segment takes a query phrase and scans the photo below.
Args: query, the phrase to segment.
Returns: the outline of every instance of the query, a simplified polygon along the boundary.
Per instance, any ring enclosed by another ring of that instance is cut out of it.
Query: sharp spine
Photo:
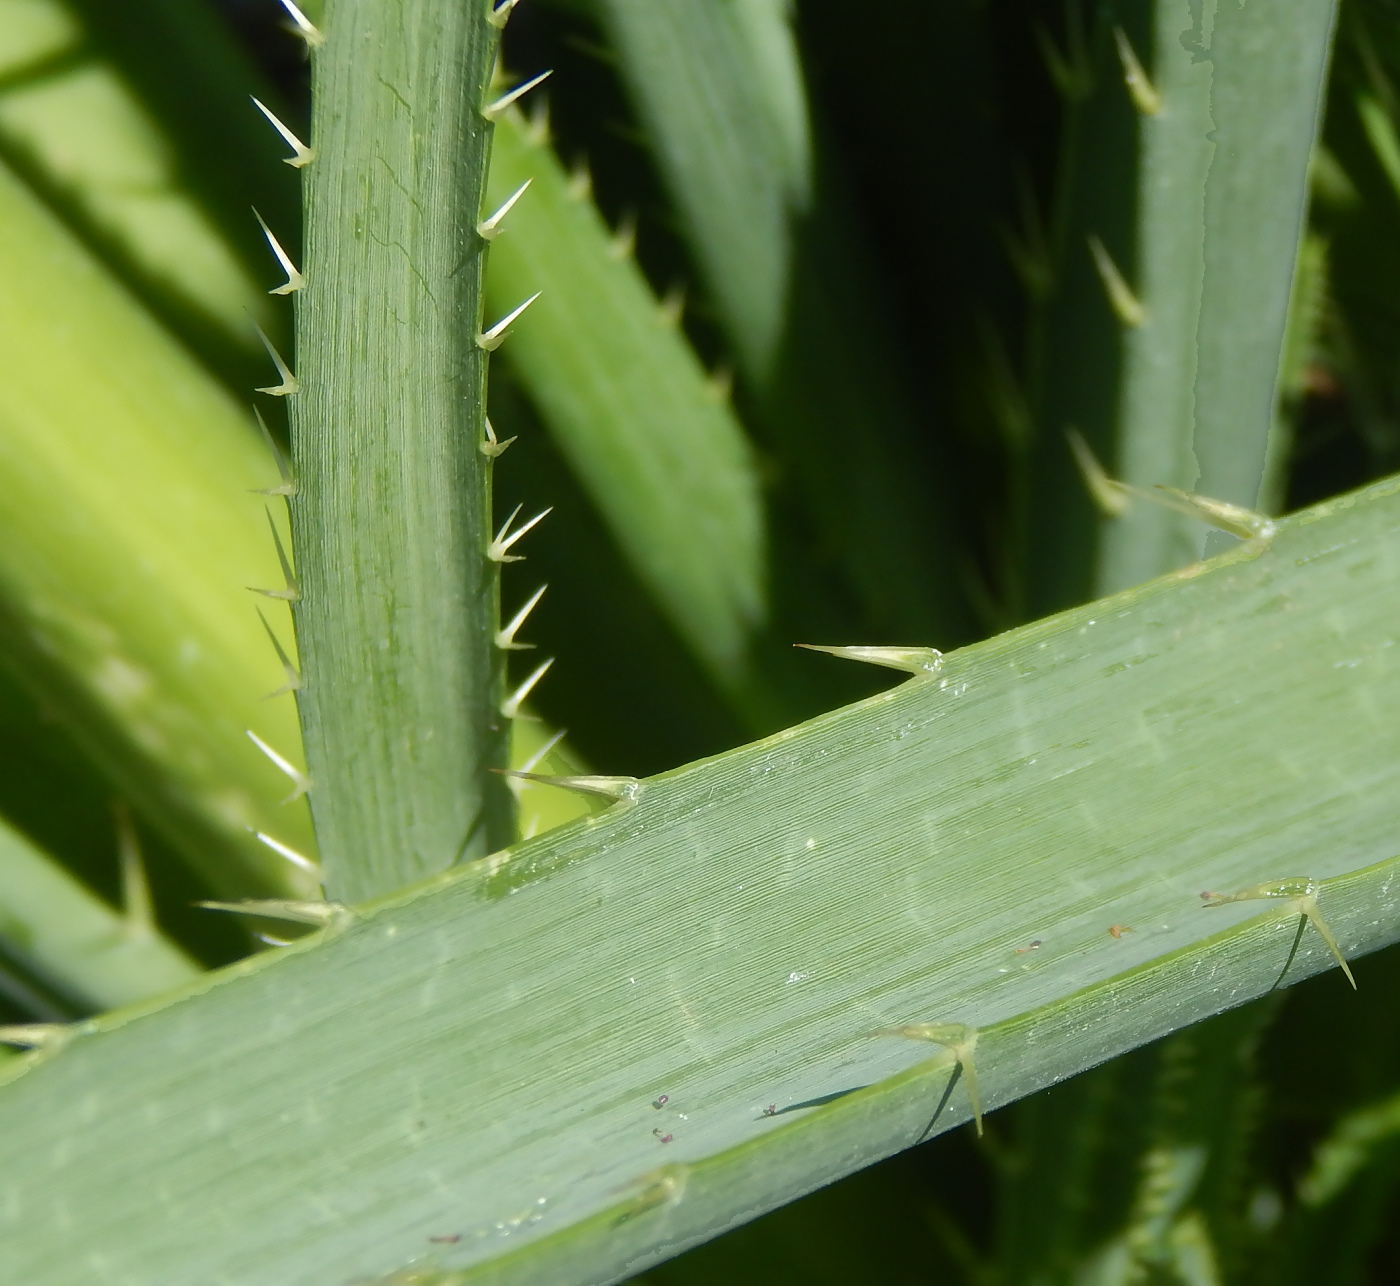
[[[257,608],[259,617],[286,675],[287,680],[284,686],[269,694],[263,699],[269,699],[301,690],[303,685],[301,674],[290,659],[263,612]]]
[[[566,192],[569,198],[577,202],[588,200],[592,194],[593,182],[590,168],[586,161],[580,160],[573,168],[570,173],[567,185]]]
[[[267,847],[301,869],[315,875],[319,878],[322,872],[318,863],[277,840],[264,832],[255,832],[255,837]]]
[[[547,100],[541,99],[531,110],[526,120],[526,139],[532,145],[538,147],[547,145],[551,138],[549,106]]]
[[[547,584],[541,586],[515,615],[508,624],[495,634],[495,644],[498,649],[504,651],[530,650],[534,648],[534,644],[516,642],[515,635],[542,597],[548,588]]]
[[[637,219],[635,213],[628,213],[623,217],[609,242],[608,249],[608,256],[616,261],[622,262],[634,257],[636,245]]]
[[[0,1025],[0,1043],[12,1045],[46,1053],[59,1051],[81,1033],[86,1024],[42,1023]]]
[[[259,737],[256,733],[250,729],[245,731],[247,736],[260,751],[281,771],[293,782],[294,792],[280,803],[289,804],[309,793],[311,786],[311,778],[287,760]]]
[[[1158,115],[1162,106],[1161,96],[1142,66],[1126,34],[1121,27],[1114,27],[1114,37],[1127,88],[1134,104],[1142,115],[1152,117]]]
[[[513,533],[509,530],[524,505],[517,505],[487,548],[486,555],[491,562],[506,563],[524,560],[524,556],[508,554],[509,549],[552,512],[552,507],[546,509],[535,516]]]
[[[493,240],[501,230],[500,223],[521,198],[533,182],[533,178],[527,178],[489,217],[479,222],[476,229],[479,236],[488,241]]]
[[[290,602],[299,602],[301,598],[299,584],[285,550],[270,510],[266,514],[280,566],[284,577],[284,589],[274,590],[256,587],[247,587],[250,591],[264,596]]]
[[[282,138],[294,150],[294,156],[284,159],[284,163],[295,168],[300,168],[309,164],[315,157],[315,151],[304,143],[268,108],[254,96],[252,102]]]
[[[517,771],[526,774],[531,773],[559,744],[566,735],[566,729],[560,729],[538,750],[525,761]]]
[[[1131,488],[1136,493],[1184,513],[1242,540],[1257,540],[1268,541],[1276,532],[1277,524],[1266,515],[1247,508],[1182,490],[1163,484],[1157,484],[1153,491],[1165,494],[1161,496]]]
[[[285,295],[293,293],[303,288],[305,281],[303,274],[297,269],[257,209],[253,208],[253,212],[276,259],[288,278],[286,283],[267,292],[272,295]]]
[[[1105,517],[1114,518],[1121,516],[1127,509],[1131,500],[1130,489],[1107,474],[1080,433],[1075,429],[1071,428],[1066,431],[1066,437],[1090,496],[1096,506]]]
[[[505,718],[514,720],[521,717],[520,707],[548,671],[554,662],[554,658],[550,658],[535,669],[502,704],[501,711]]]
[[[296,487],[288,464],[280,448],[272,436],[260,411],[254,406],[253,411],[261,432],[277,466],[281,482],[277,487],[269,488],[251,489],[251,494],[290,497],[296,495]]]
[[[966,1081],[966,1090],[979,1139],[983,1133],[983,1114],[973,1057],[979,1034],[978,1029],[964,1024],[914,1024],[900,1027],[883,1029],[870,1034],[874,1037],[890,1036],[926,1041],[942,1046],[951,1052]],[[934,1121],[924,1131],[925,1137],[932,1128]]]
[[[200,908],[238,914],[244,914],[321,927],[337,923],[344,923],[354,918],[354,911],[347,904],[331,901],[304,901],[273,899],[248,899],[239,901],[199,901],[194,904]]]
[[[495,770],[506,776],[533,784],[550,786],[625,802],[636,802],[643,790],[645,784],[633,777],[589,775],[541,775],[523,769],[519,770]]]
[[[150,890],[137,833],[128,807],[118,800],[113,808],[120,863],[122,897],[125,925],[128,936],[134,939],[150,939],[154,934],[156,922]]]
[[[293,0],[281,0],[282,5],[289,15],[292,25],[291,29],[304,41],[308,49],[318,48],[325,42],[325,36],[306,16]]]
[[[478,347],[488,352],[494,352],[503,343],[509,332],[509,327],[540,297],[541,291],[537,291],[485,332],[479,333],[475,339]]]
[[[1092,235],[1087,238],[1089,248],[1112,310],[1122,324],[1130,328],[1140,327],[1147,318],[1146,309],[1128,285],[1117,266],[1099,238]]]
[[[839,646],[796,644],[800,648],[824,653],[841,658],[873,664],[921,676],[936,674],[941,669],[943,653],[932,647]]]
[[[273,396],[287,396],[299,393],[301,388],[298,378],[293,374],[262,329],[255,324],[255,328],[260,339],[267,351],[279,375],[281,382],[276,386],[259,387],[255,391]]]
[[[686,292],[684,287],[678,283],[670,288],[658,304],[659,314],[663,324],[670,328],[678,327],[683,318],[686,301]]]
[[[486,418],[484,423],[485,437],[478,447],[482,454],[493,460],[502,455],[517,438],[514,436],[503,441],[499,441],[490,420]]]
[[[501,0],[500,4],[495,4],[493,0],[487,0],[488,5],[487,14],[487,20],[490,25],[499,30],[504,28],[509,20],[512,12],[521,0]]]
[[[731,399],[733,390],[734,376],[732,368],[727,364],[721,364],[708,376],[706,391],[708,395],[715,403],[726,403]]]
[[[493,123],[516,102],[552,75],[552,69],[548,69],[511,90],[481,109],[482,117]]]

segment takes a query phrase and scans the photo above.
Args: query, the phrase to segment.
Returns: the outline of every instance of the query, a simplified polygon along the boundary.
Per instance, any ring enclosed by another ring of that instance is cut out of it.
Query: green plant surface
[[[314,62],[313,161],[306,169],[306,286],[297,303],[299,391],[290,397],[297,492],[289,506],[302,581],[294,613],[306,680],[298,697],[313,788],[311,799],[330,895],[355,900],[382,893],[500,846],[513,837],[512,799],[502,779],[485,771],[506,766],[505,653],[496,646],[498,574],[487,553],[492,540],[488,457],[483,453],[486,362],[481,284],[486,239],[475,230],[482,217],[491,128],[485,115],[498,39],[485,3],[411,7],[377,0],[334,7]]]
[[[797,550],[775,547],[775,564],[807,563],[801,597],[831,601],[797,604],[789,629],[838,614],[873,623],[882,636],[949,644],[964,641],[968,626],[945,487],[948,465],[927,447],[902,365],[900,339],[890,325],[844,177],[812,128],[787,5],[778,0],[747,0],[721,5],[695,0],[660,5],[643,0],[601,0],[594,6],[615,53],[620,71],[739,371],[741,398],[760,444],[784,461],[772,508],[815,533]]]
[[[761,386],[771,381],[782,343],[797,249],[793,216],[806,210],[812,197],[813,159],[805,92],[784,0],[744,0],[720,6],[696,0],[660,5],[641,0],[602,0],[595,6],[617,48],[628,83],[657,146],[657,153],[701,268],[745,372]]]
[[[247,378],[260,348],[250,318],[267,328],[275,325],[272,307],[258,280],[266,271],[263,239],[247,206],[255,191],[266,214],[294,247],[290,175],[283,179],[264,124],[247,100],[250,93],[272,99],[213,15],[198,5],[141,0],[139,20],[131,8],[83,0],[6,0],[0,8],[0,155],[98,253],[115,273],[201,354],[223,371]]]
[[[249,728],[286,756],[297,758],[298,730],[291,701],[262,699],[286,680],[246,587],[281,583],[263,499],[247,492],[276,484],[276,470],[249,419],[129,297],[7,170],[0,168],[0,386],[0,627],[7,665],[63,719],[113,784],[215,888],[229,894],[307,895],[315,881],[258,842],[255,832],[267,832],[305,854],[314,847],[304,804],[280,807],[288,783],[244,735]]]
[[[498,209],[527,181],[531,185],[503,222],[503,230],[492,246],[486,293],[493,314],[503,314],[528,295],[543,292],[502,351],[644,584],[721,688],[733,691],[748,681],[748,648],[765,615],[764,514],[754,457],[734,412],[716,392],[673,317],[667,317],[627,249],[616,244],[585,192],[576,191],[545,139],[533,137],[519,116],[508,115],[496,127],[487,204]]]
[[[1098,516],[1078,483],[1063,434],[1072,427],[1084,434],[1115,476],[1142,488],[1164,483],[1254,508],[1271,485],[1263,474],[1274,410],[1289,297],[1306,209],[1308,161],[1321,109],[1336,6],[1300,0],[1269,8],[1230,5],[1208,8],[1164,0],[1120,28],[1107,10],[1092,18],[1082,52],[1066,58],[1067,132],[1053,233],[1057,260],[1037,360],[1039,444],[1029,530],[1028,611],[1033,614],[1140,582],[1200,556],[1207,537],[1186,518],[1153,505],[1134,504],[1116,519]],[[1135,91],[1125,71],[1131,51],[1147,75]]]
[[[119,912],[95,896],[62,867],[13,828],[0,822],[0,938],[23,954],[25,964],[94,1008],[110,1008],[139,1001],[188,983],[200,973],[199,967],[154,928],[138,906],[135,915]]]
[[[322,938],[230,967],[178,997],[94,1019],[0,1094],[0,1127],[14,1149],[0,1184],[0,1243],[15,1271],[33,1284],[173,1280],[316,1282],[347,1277],[421,1283],[611,1281],[968,1116],[961,1085],[931,1123],[953,1069],[947,1049],[876,1032],[910,1022],[976,1026],[976,1071],[987,1111],[1162,1034],[1265,993],[1279,981],[1299,919],[1289,902],[1237,902],[1203,912],[1198,894],[1305,875],[1320,882],[1320,908],[1346,952],[1356,956],[1400,937],[1392,806],[1400,690],[1392,584],[1400,557],[1400,480],[1390,480],[1284,520],[1268,548],[1254,542],[1153,583],[947,655],[939,672],[753,745],[646,782],[637,801],[360,908]],[[1289,965],[1289,981],[1333,965],[1311,929]],[[51,1101],[83,1101],[82,1121],[41,1110]],[[123,1179],[136,1171],[159,1175],[157,1192]]]

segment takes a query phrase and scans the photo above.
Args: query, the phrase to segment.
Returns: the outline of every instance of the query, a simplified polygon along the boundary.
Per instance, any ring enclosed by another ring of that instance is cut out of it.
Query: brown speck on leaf
[[[674,1136],[670,1133],[665,1133],[658,1128],[653,1130],[653,1133],[661,1143],[666,1144],[672,1142]]]
[[[1024,947],[1015,949],[1014,954],[1023,954],[1037,950],[1042,946],[1042,940],[1034,940]]]
[[[461,1240],[461,1234],[451,1234],[449,1235],[441,1235],[431,1236],[427,1239],[432,1243],[447,1244],[458,1244]]]
[[[1116,939],[1121,939],[1125,933],[1133,932],[1132,926],[1113,924],[1108,930],[1109,934]]]

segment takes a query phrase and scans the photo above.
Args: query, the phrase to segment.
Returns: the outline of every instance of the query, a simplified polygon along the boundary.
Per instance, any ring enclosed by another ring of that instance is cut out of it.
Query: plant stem
[[[299,488],[290,506],[303,586],[295,616],[306,681],[300,702],[328,895],[358,901],[506,843],[512,826],[511,795],[486,769],[505,765],[509,721],[500,713],[504,668],[493,647],[499,581],[485,554],[490,537],[489,463],[482,453],[486,353],[478,347],[484,242],[477,233],[492,128],[482,114],[497,43],[485,0],[445,5],[419,0],[344,0],[328,9],[324,46],[315,53],[312,141],[318,155],[306,171],[306,278],[297,318],[301,394],[293,399],[293,457]]]

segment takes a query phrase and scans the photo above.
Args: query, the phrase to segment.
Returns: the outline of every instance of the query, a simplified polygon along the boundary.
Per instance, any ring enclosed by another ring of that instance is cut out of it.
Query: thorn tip
[[[494,352],[503,343],[509,332],[509,328],[541,295],[543,291],[537,291],[486,331],[478,334],[476,338],[477,346],[487,352]]]
[[[514,720],[521,717],[520,710],[521,706],[548,671],[554,662],[554,658],[550,658],[535,669],[502,704],[501,711],[506,718]]]
[[[492,124],[516,102],[553,74],[551,68],[522,83],[482,108],[481,115]]]

